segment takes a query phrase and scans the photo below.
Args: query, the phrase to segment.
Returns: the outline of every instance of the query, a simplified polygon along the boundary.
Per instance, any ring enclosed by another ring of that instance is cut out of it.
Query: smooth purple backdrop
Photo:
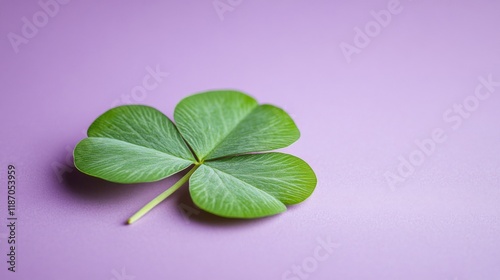
[[[500,80],[500,1],[465,1],[395,0],[313,1],[280,0],[274,1],[227,0],[213,1],[160,1],[72,1],[43,9],[37,1],[0,1],[0,117],[0,279],[144,280],[149,279],[353,279],[500,280],[500,87],[495,83]],[[228,220],[196,212],[185,187],[131,227],[123,222],[139,208],[176,181],[178,176],[152,184],[118,185],[85,176],[70,167],[71,151],[94,119],[109,108],[129,102],[152,105],[171,117],[176,103],[192,93],[221,88],[239,89],[255,96],[260,102],[280,105],[292,115],[301,130],[303,138],[285,151],[303,158],[316,170],[319,182],[315,193],[305,202],[280,215],[266,219],[247,221]],[[7,272],[6,165],[15,164],[18,172],[17,273]],[[442,135],[440,143],[428,144],[428,155],[418,151],[416,142],[432,137],[436,128]],[[413,164],[398,174],[398,167],[413,154]],[[458,113],[456,105],[465,101],[469,112]],[[334,249],[322,250],[321,242],[335,242]],[[386,179],[394,174],[401,181],[391,185]],[[147,77],[153,70],[161,72],[154,80]],[[478,87],[482,100],[473,96]],[[481,83],[479,77],[495,82]],[[148,91],[141,85],[147,80]]]

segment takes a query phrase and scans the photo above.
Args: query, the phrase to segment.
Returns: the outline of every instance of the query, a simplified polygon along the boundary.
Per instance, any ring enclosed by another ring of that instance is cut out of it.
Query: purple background
[[[0,6],[1,136],[0,279],[146,280],[151,279],[280,279],[293,265],[306,266],[308,279],[434,279],[439,280],[500,279],[500,109],[500,87],[474,109],[457,130],[442,115],[474,94],[480,75],[500,82],[500,1],[400,1],[402,11],[348,62],[339,45],[343,42],[354,45],[355,27],[363,28],[374,19],[370,12],[386,9],[390,0],[323,1],[255,1],[245,0],[219,18],[211,0],[199,1],[72,1],[60,7],[58,13],[16,52],[7,38],[10,31],[22,37],[23,17],[30,19],[41,9],[37,1],[2,0]],[[302,133],[301,141],[284,150],[307,160],[317,173],[320,184],[309,200],[278,216],[254,221],[227,220],[204,213],[189,215],[185,210],[193,206],[185,187],[131,227],[122,224],[135,211],[174,182],[179,176],[155,183],[122,186],[87,177],[74,170],[60,176],[53,167],[66,168],[72,150],[92,121],[107,109],[127,101],[151,105],[171,116],[175,105],[184,97],[200,91],[230,87],[247,92],[262,102],[283,106],[295,119]],[[16,274],[6,271],[6,167],[13,163],[18,169],[18,261]],[[397,171],[400,156],[406,158],[417,149],[415,141],[431,137],[435,128],[441,128],[447,136],[411,175],[391,189],[383,174]],[[154,89],[134,98],[131,94],[148,73],[147,66],[169,73]],[[320,237],[339,244],[324,260],[317,262],[312,259]]]

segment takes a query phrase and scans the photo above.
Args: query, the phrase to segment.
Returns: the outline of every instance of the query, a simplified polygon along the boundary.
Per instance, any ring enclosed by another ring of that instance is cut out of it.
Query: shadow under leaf
[[[69,194],[93,203],[101,203],[120,200],[129,198],[140,197],[141,187],[151,183],[126,184],[114,183],[82,173],[74,166],[68,166],[67,172],[62,174],[54,175],[54,179],[59,181],[64,188]],[[216,226],[238,226],[256,224],[267,220],[271,220],[274,217],[269,217],[257,219],[238,219],[221,217],[207,212],[197,207],[191,199],[189,191],[189,182],[156,207],[165,207],[165,205],[171,205],[167,207],[177,208],[177,213],[189,222],[193,222],[205,225]],[[172,185],[188,171],[186,170],[161,181],[170,181]],[[138,209],[130,209],[134,211]],[[152,211],[158,210],[154,208]]]

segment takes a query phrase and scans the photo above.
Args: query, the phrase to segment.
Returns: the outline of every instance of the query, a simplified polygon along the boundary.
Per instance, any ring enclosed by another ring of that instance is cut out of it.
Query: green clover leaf
[[[145,206],[129,219],[127,223],[133,223],[189,181],[189,190],[194,203],[203,210],[220,216],[232,218],[257,218],[277,214],[286,210],[286,205],[301,203],[312,194],[317,182],[314,172],[306,162],[294,156],[277,152],[259,153],[287,147],[299,139],[300,134],[294,122],[286,112],[272,105],[260,105],[251,97],[238,91],[211,91],[190,96],[181,101],[175,109],[174,116],[177,126],[161,112],[151,107],[139,105],[129,105],[113,108],[96,119],[88,129],[88,137],[79,142],[74,151],[75,166],[83,173],[117,183],[133,183],[158,181],[193,166],[184,177]]]

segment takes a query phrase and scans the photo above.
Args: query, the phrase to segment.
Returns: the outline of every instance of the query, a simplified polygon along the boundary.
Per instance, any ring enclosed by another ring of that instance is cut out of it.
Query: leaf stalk
[[[137,221],[151,210],[160,203],[167,198],[187,182],[188,182],[193,173],[199,168],[200,164],[196,164],[191,170],[172,186],[152,200],[127,220],[127,224],[131,224]]]

